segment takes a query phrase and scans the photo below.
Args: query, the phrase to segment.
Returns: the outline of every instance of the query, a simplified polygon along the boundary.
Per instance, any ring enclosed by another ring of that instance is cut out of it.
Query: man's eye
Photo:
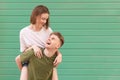
[[[52,38],[53,41],[55,38]]]

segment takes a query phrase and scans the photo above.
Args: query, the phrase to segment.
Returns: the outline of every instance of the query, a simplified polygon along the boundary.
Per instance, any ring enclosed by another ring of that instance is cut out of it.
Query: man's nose
[[[50,38],[47,39],[50,41]]]

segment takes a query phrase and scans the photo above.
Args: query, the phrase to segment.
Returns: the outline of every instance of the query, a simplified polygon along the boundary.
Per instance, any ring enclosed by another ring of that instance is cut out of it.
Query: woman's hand
[[[34,51],[34,55],[39,58],[41,58],[43,56],[42,53],[41,49],[38,47],[34,45],[32,47]]]
[[[53,63],[55,65],[53,66],[58,66],[58,63],[59,65],[62,61],[62,55],[58,50],[57,53],[58,54]]]

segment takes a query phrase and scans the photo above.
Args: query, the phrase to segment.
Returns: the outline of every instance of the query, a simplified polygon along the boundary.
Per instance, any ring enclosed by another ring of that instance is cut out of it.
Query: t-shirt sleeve
[[[32,49],[27,51],[26,51],[20,55],[20,58],[21,62],[29,61],[29,60],[33,55],[34,57],[34,50]]]
[[[20,52],[22,52],[26,49],[25,44],[24,38],[23,35],[24,37],[23,32],[21,29],[19,37],[20,41]]]
[[[48,31],[49,29],[49,33],[52,33],[53,31],[49,26]]]

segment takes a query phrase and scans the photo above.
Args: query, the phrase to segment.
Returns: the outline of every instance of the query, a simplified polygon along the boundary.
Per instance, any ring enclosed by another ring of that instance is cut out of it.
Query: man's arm
[[[20,64],[26,61],[30,61],[29,60],[34,54],[33,49],[29,50],[28,50],[23,53],[22,54],[17,56],[15,59],[17,65],[19,70],[21,71],[22,67],[22,64]]]
[[[28,61],[29,61],[29,60],[34,54],[34,53],[33,49],[31,49],[26,51],[20,55],[20,60],[22,63]]]

